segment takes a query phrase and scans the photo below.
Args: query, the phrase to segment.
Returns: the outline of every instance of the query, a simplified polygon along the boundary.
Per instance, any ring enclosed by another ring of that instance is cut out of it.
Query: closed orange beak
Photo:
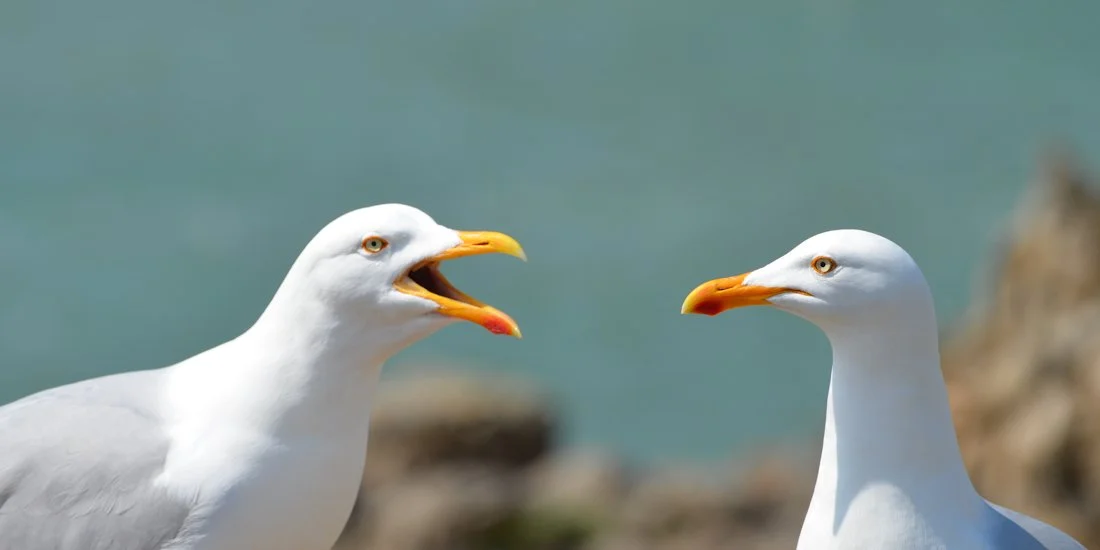
[[[681,314],[701,314],[713,316],[727,310],[742,307],[764,305],[770,305],[768,300],[777,295],[791,292],[808,295],[805,291],[789,288],[751,285],[745,285],[744,281],[751,272],[736,276],[712,280],[698,286],[690,293],[682,304]]]

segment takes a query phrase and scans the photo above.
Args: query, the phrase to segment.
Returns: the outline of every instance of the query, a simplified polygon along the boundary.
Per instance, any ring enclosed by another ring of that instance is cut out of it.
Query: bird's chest
[[[203,511],[193,528],[199,535],[193,550],[330,550],[342,531],[354,504],[362,476],[365,453],[365,441],[358,444],[307,443],[301,442],[291,445],[271,445],[246,457],[241,463],[240,470],[216,489],[204,491],[198,509]]]
[[[827,499],[818,499],[816,493],[799,538],[797,550],[876,550],[888,548],[894,550],[985,550],[989,547],[980,525],[966,521],[962,514],[940,513],[925,506],[920,506],[908,495],[886,484],[866,488],[850,500],[837,499],[835,494]],[[945,511],[952,503],[943,503]]]

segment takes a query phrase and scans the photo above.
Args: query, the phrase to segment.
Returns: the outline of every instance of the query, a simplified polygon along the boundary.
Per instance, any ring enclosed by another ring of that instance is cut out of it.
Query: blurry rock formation
[[[972,478],[979,491],[990,500],[1034,516],[1067,531],[1088,547],[1100,547],[1100,190],[1064,155],[1049,160],[1018,214],[966,319],[945,340],[943,358],[960,444]]]
[[[371,489],[366,526],[370,533],[370,550],[702,550],[723,548],[765,549],[793,547],[812,486],[809,465],[766,454],[744,466],[737,476],[711,472],[668,471],[636,475],[615,457],[598,451],[554,452],[553,443],[560,426],[551,404],[533,391],[499,379],[442,369],[386,384],[373,415],[366,482]]]
[[[631,471],[618,458],[598,451],[562,451],[554,447],[561,424],[551,403],[534,391],[499,379],[443,370],[386,384],[374,414],[368,462],[370,550],[788,550],[794,548],[812,489],[818,440],[797,451],[773,450],[717,473],[685,470]],[[1072,164],[1060,159],[1049,164],[1023,204],[965,318],[944,335],[944,367],[965,460],[979,491],[992,501],[1040,518],[1072,534],[1089,547],[1100,548],[1100,194]]]

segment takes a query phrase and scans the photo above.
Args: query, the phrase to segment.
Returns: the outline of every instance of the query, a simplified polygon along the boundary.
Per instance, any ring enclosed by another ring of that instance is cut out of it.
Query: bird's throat
[[[982,501],[971,484],[960,455],[941,371],[935,333],[908,332],[900,334],[829,335],[834,349],[821,460],[809,517],[829,518],[817,536],[833,536],[845,531],[845,525],[889,524],[891,515],[909,518],[934,530],[939,518],[964,517],[980,513]]]

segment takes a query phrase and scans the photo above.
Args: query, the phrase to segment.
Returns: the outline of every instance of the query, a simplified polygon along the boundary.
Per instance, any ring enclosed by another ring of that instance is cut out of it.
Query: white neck
[[[248,420],[260,420],[272,434],[291,436],[344,431],[366,423],[369,406],[383,364],[393,352],[377,337],[381,331],[365,323],[342,318],[317,301],[297,300],[285,307],[276,299],[261,318],[231,344],[256,355],[256,360],[244,359],[236,364],[241,371],[231,378],[231,399],[252,411],[239,410]],[[240,395],[247,386],[246,400]],[[229,379],[224,372],[219,376]]]
[[[364,315],[337,309],[338,300],[328,300],[303,281],[301,265],[295,265],[263,314],[250,329],[237,338],[174,366],[169,379],[167,416],[172,427],[173,453],[187,466],[180,471],[202,471],[195,466],[196,457],[216,455],[210,451],[220,447],[222,454],[237,455],[254,450],[257,438],[268,442],[313,441],[347,445],[365,453],[370,403],[383,363],[393,354],[427,333],[424,326],[411,323],[404,333]]]
[[[825,329],[834,350],[822,451],[817,481],[802,537],[803,541],[847,539],[845,534],[864,540],[890,542],[913,541],[913,532],[927,532],[930,540],[951,536],[951,526],[961,519],[981,514],[984,502],[973,488],[961,458],[941,371],[934,311],[929,307],[927,312],[907,312],[918,319],[899,325],[895,319],[860,323],[859,328],[834,324]],[[902,524],[908,525],[907,534],[896,540],[895,531]]]
[[[337,309],[340,300],[327,299],[302,282],[295,266],[264,313],[248,331],[233,340],[171,367],[167,373],[165,419],[171,444],[163,471],[156,481],[169,491],[200,503],[202,513],[190,519],[195,536],[202,538],[205,548],[265,548],[275,550],[332,547],[342,531],[359,490],[367,448],[370,403],[384,360],[412,341],[429,333],[433,326],[411,322],[399,330],[369,316]]]

